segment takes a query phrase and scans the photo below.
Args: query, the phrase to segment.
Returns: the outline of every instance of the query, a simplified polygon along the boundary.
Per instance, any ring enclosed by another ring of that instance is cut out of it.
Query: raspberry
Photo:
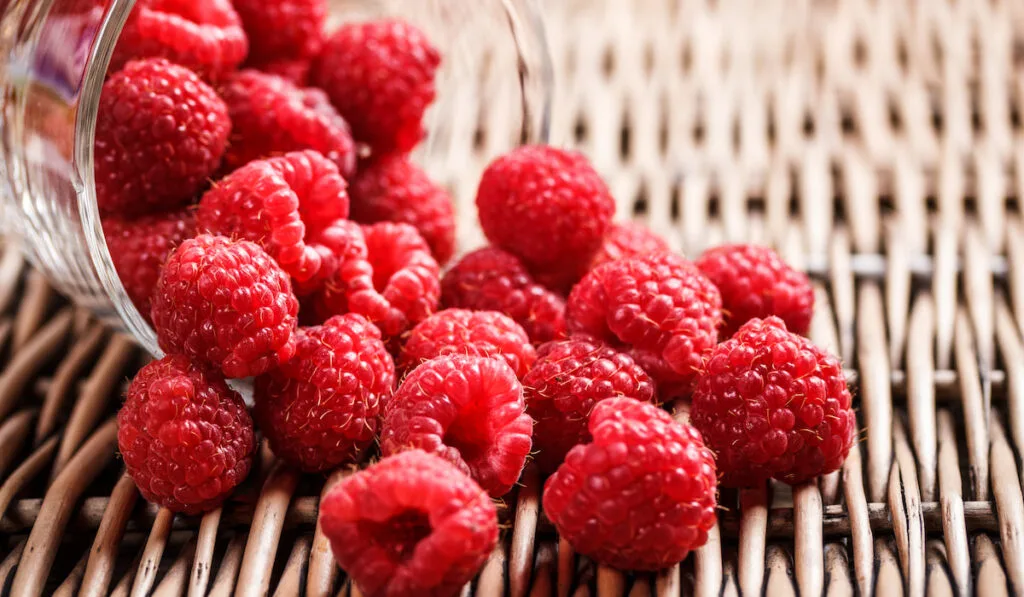
[[[582,154],[545,146],[524,146],[498,158],[488,166],[481,179],[476,199],[481,225],[488,239],[494,244],[520,257],[531,272],[550,278],[557,289],[567,287],[581,276],[601,244],[615,210],[614,201],[605,183]]]
[[[543,509],[560,534],[580,553],[612,567],[629,570],[660,570],[682,561],[690,551],[703,545],[716,519],[716,473],[712,453],[704,445],[698,432],[688,425],[678,423],[658,407],[627,398],[610,398],[597,404],[590,415],[589,428],[594,442],[575,446],[567,456],[565,462],[546,482],[543,494]]]
[[[162,57],[191,69],[213,80],[235,69],[245,58],[249,49],[249,43],[239,17],[229,0],[138,0],[122,30],[109,69],[115,70],[130,60],[139,58]]]
[[[277,456],[305,472],[320,472],[358,462],[375,437],[384,400],[390,396],[395,379],[394,364],[380,338],[380,332],[361,315],[347,314],[329,319],[321,326],[299,330],[295,357],[256,379],[254,395],[255,403],[254,416]]]
[[[118,414],[118,442],[127,470],[145,499],[176,512],[195,514],[213,509],[221,504],[248,475],[255,446],[253,423],[239,394],[229,388],[220,374],[202,367],[183,356],[173,355],[147,364],[138,372],[128,388],[125,401]]]
[[[230,170],[243,166],[254,160],[306,149],[316,150],[335,163],[343,177],[349,178],[355,172],[356,150],[347,124],[333,107],[323,91],[310,88],[300,88],[281,77],[252,70],[244,70],[230,77],[220,89],[221,95],[227,105],[232,123],[231,142],[225,158],[225,166]]]
[[[519,260],[511,254],[494,247],[487,247],[468,254],[448,270],[442,281],[442,302],[444,306],[480,310],[492,310],[504,313],[521,325],[535,345],[565,336],[565,304],[563,299],[533,281]]]
[[[770,477],[793,485],[836,470],[842,465],[855,439],[856,422],[846,381],[840,361],[801,336],[788,331],[780,318],[750,320],[730,339],[717,346],[711,353],[693,396],[691,415],[693,424],[701,431],[710,448],[716,452],[724,486],[752,486],[764,483]]]
[[[503,314],[495,311],[472,311],[461,309],[448,309],[437,312],[414,327],[402,350],[400,362],[402,370],[409,370],[423,362],[439,356],[457,354],[503,359],[513,370],[518,378],[522,378],[536,359],[536,352],[524,330],[512,320]]]
[[[446,263],[453,255],[455,248],[455,221],[452,200],[447,191],[430,180],[426,173],[404,155],[394,155],[375,160],[366,167],[360,170],[352,185],[352,219],[366,223],[389,221],[402,222],[414,226],[428,243],[435,258],[441,264]]]
[[[326,91],[334,104],[352,127],[355,139],[369,145],[377,156],[392,152],[408,152],[423,138],[422,121],[424,113],[435,96],[434,76],[440,62],[440,55],[423,32],[408,23],[396,19],[342,25],[325,43],[318,59],[314,61],[310,75],[312,83]]]
[[[320,51],[323,43],[323,29],[327,13],[326,0],[232,0],[234,7],[240,18],[250,43],[248,59],[251,64],[264,64],[273,60],[311,58]]]
[[[127,219],[112,215],[102,217],[102,225],[107,246],[113,263],[127,294],[144,318],[150,320],[151,299],[163,265],[172,249],[195,234],[195,219],[192,210],[181,210],[172,212],[143,216],[136,219]]]
[[[100,99],[95,134],[95,181],[98,204],[102,212],[126,216],[173,208],[191,202],[217,168],[224,153],[231,126],[226,106],[213,89],[204,83],[191,71],[161,58],[132,62],[105,82]]]
[[[626,223],[614,223],[609,227],[601,247],[593,258],[590,265],[591,269],[607,262],[625,258],[641,257],[652,253],[669,252],[671,249],[666,241],[644,226],[633,222]]]
[[[476,575],[498,542],[498,525],[495,505],[473,480],[444,460],[419,450],[412,450],[384,459],[364,470],[347,477],[330,490],[320,505],[320,523],[325,536],[329,539],[334,557],[365,595],[374,597],[453,596]]]
[[[258,375],[291,358],[295,350],[295,330],[298,305],[287,276],[258,245],[245,241],[233,241],[223,237],[202,234],[181,244],[169,257],[162,271],[153,296],[152,318],[161,348],[170,353],[182,353],[219,368],[229,379]]]
[[[813,288],[807,276],[789,266],[770,248],[752,245],[727,245],[708,250],[696,262],[697,267],[715,284],[721,293],[725,318],[722,335],[729,338],[745,323],[751,319],[778,316],[785,322],[788,329],[798,334],[807,334],[812,318],[815,298]]]
[[[624,397],[646,402],[654,400],[656,387],[650,376],[627,355],[605,346],[585,339],[574,338],[543,345],[538,352],[538,358],[530,372],[523,379],[528,414],[535,420],[534,439],[537,463],[543,472],[551,473],[564,461],[566,455],[574,445],[591,441],[587,421],[591,411],[598,402],[612,397]]]
[[[662,398],[666,400],[688,394],[696,374],[702,367],[702,354],[716,344],[721,320],[721,300],[717,290],[694,265],[677,255],[662,253],[638,258],[609,262],[589,272],[573,290],[568,301],[567,318],[570,331],[585,333],[628,352],[657,382]]]
[[[411,448],[419,448],[443,457],[471,476],[493,497],[499,497],[509,492],[519,477],[531,448],[532,421],[524,411],[523,389],[513,370],[501,359],[471,356],[450,355],[438,357],[420,365],[407,376],[393,397],[386,403],[381,438],[381,452],[386,456]]]
[[[379,327],[387,340],[393,340],[436,310],[440,294],[438,265],[431,255],[426,243],[413,227],[406,224],[383,222],[362,228],[368,258],[365,264],[350,260],[339,270],[340,274],[328,282],[324,288],[313,295],[313,305],[319,317],[326,318],[339,313],[352,312],[362,314]]]
[[[305,240],[317,233],[318,225],[347,217],[349,206],[346,183],[333,162],[317,152],[309,150],[286,154],[280,157],[254,161],[230,174],[203,195],[197,214],[197,225],[200,230],[255,242],[263,247],[289,275],[300,283],[322,274],[322,252]]]

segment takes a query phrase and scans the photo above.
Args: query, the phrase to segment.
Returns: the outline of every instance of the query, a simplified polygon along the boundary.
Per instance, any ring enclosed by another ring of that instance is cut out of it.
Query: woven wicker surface
[[[626,576],[572,556],[537,510],[541,481],[531,468],[503,509],[509,525],[502,544],[468,593],[526,595],[822,594],[996,594],[1024,592],[1024,507],[1016,446],[1024,446],[1024,224],[1024,4],[1018,0],[951,1],[829,0],[550,0],[545,7],[558,88],[551,116],[552,142],[586,150],[613,187],[621,217],[640,217],[690,256],[721,240],[768,242],[813,274],[820,302],[811,336],[844,357],[857,397],[863,439],[840,472],[813,484],[723,493],[721,521],[707,545],[675,569],[656,575]],[[115,411],[125,378],[145,359],[135,345],[70,307],[21,261],[15,246],[5,246],[0,262],[0,586],[17,594],[264,594],[352,595],[315,526],[317,500],[325,481],[278,468],[264,448],[252,478],[224,509],[199,518],[174,517],[142,502],[116,457]],[[480,112],[474,104],[461,107],[482,132],[428,166],[456,192],[464,248],[479,242],[471,201],[479,171],[503,140],[518,130],[508,106],[497,103]]]

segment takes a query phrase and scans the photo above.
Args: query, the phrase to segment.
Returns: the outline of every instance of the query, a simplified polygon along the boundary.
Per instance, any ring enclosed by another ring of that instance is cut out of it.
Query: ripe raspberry
[[[456,354],[498,358],[504,360],[513,370],[518,378],[522,378],[536,359],[536,352],[523,328],[503,314],[495,311],[473,311],[461,309],[447,309],[438,312],[419,323],[412,331],[403,348],[400,359],[400,369],[407,371],[424,362],[439,356]]]
[[[362,226],[347,219],[337,219],[322,230],[315,232],[311,237],[309,243],[320,255],[321,265],[319,273],[313,278],[302,282],[293,279],[293,288],[299,297],[306,297],[323,290],[329,285],[331,289],[337,291],[338,315],[347,312],[347,305],[344,301],[345,291],[349,288],[372,288],[373,270],[368,258],[368,252]],[[329,313],[315,322],[319,323],[330,317]],[[312,314],[312,306],[306,315]]]
[[[543,472],[552,473],[564,460],[566,455],[574,445],[592,441],[586,424],[591,411],[598,402],[612,397],[624,397],[649,402],[655,399],[656,387],[650,376],[627,355],[605,346],[585,339],[573,338],[544,344],[538,351],[538,358],[530,372],[522,379],[528,414],[535,420],[534,437],[537,462]]]
[[[364,264],[350,261],[340,277],[330,280],[324,288],[313,295],[313,304],[318,317],[327,318],[334,314],[353,312],[363,315],[380,328],[386,340],[394,340],[414,325],[426,318],[436,310],[440,295],[439,268],[426,243],[413,227],[406,224],[383,222],[362,228],[367,250],[369,271]]]
[[[274,60],[312,58],[319,52],[323,44],[323,29],[327,14],[326,0],[231,0],[241,20],[250,43],[248,62],[257,66]]]
[[[162,271],[153,296],[152,318],[161,348],[167,352],[185,354],[218,368],[229,378],[240,378],[262,374],[280,363],[287,362],[295,352],[295,330],[298,305],[287,276],[258,245],[245,241],[233,241],[223,237],[202,234],[181,244],[169,257]]]
[[[716,518],[716,473],[712,453],[704,445],[698,432],[690,426],[678,423],[658,407],[627,398],[610,398],[597,404],[590,415],[589,428],[594,442],[575,446],[569,453],[565,462],[546,482],[543,495],[543,509],[558,531],[580,553],[612,567],[629,570],[660,570],[682,561],[690,551],[703,545]]]
[[[229,0],[138,0],[122,30],[109,68],[114,71],[130,60],[142,58],[161,57],[191,69],[213,81],[238,67],[248,53],[249,43],[239,17]]]
[[[544,146],[524,146],[498,158],[489,165],[482,176],[476,198],[480,222],[487,237],[494,244],[520,257],[532,273],[552,280],[555,288],[567,287],[581,276],[601,244],[615,210],[614,201],[605,183],[582,154]]]
[[[217,168],[224,153],[231,125],[226,106],[213,89],[204,83],[191,71],[161,58],[132,62],[104,83],[98,110],[95,137],[95,181],[98,204],[102,212],[125,216],[170,209],[191,202]]]
[[[450,355],[436,358],[420,365],[407,376],[393,397],[386,403],[381,438],[381,452],[386,456],[411,448],[419,448],[443,457],[471,476],[493,497],[500,497],[509,492],[520,476],[531,447],[532,421],[524,411],[523,389],[513,370],[501,359],[471,356]]]
[[[414,226],[428,243],[435,258],[441,264],[446,263],[453,255],[455,248],[455,221],[452,200],[447,191],[430,180],[425,172],[404,155],[392,155],[375,160],[360,170],[352,184],[352,218],[363,223],[374,223],[384,221],[402,222]]]
[[[511,254],[494,247],[486,247],[466,255],[447,272],[442,281],[442,302],[444,306],[480,310],[492,310],[504,313],[521,325],[535,345],[565,336],[565,300],[533,281],[519,260]]]
[[[585,333],[628,352],[657,382],[662,398],[666,400],[687,394],[697,373],[702,367],[702,354],[717,343],[719,326],[722,319],[720,297],[716,288],[689,262],[675,254],[661,253],[638,258],[609,262],[589,272],[574,289],[568,300],[567,318],[570,331]]]
[[[305,472],[320,472],[358,462],[377,434],[383,402],[391,393],[395,379],[394,364],[380,338],[380,332],[362,316],[350,314],[331,318],[321,326],[301,329],[297,334],[298,338],[295,357],[256,379],[254,395],[255,405],[254,416],[276,455]]]
[[[665,240],[644,226],[633,222],[611,224],[606,234],[602,245],[590,263],[590,269],[607,262],[625,258],[641,257],[653,253],[668,252],[672,249]]]
[[[370,22],[344,24],[326,41],[318,59],[314,61],[310,77],[313,83],[326,91],[334,104],[352,127],[355,139],[369,145],[377,156],[392,152],[408,152],[423,138],[422,117],[435,96],[434,77],[441,57],[422,31],[405,22],[397,20],[381,20]]]
[[[127,470],[145,499],[176,512],[195,514],[213,509],[221,504],[248,475],[255,446],[253,424],[241,396],[229,388],[220,374],[202,367],[184,356],[174,355],[149,363],[138,372],[127,390],[126,399],[118,414],[118,444]]]
[[[808,278],[804,273],[796,271],[783,261],[776,252],[769,248],[755,245],[728,245],[707,250],[695,264],[715,284],[721,293],[725,318],[722,335],[729,338],[744,324],[751,319],[778,316],[785,322],[788,329],[796,334],[806,334],[810,326],[814,305],[814,291]]]
[[[306,239],[317,234],[319,225],[347,217],[349,206],[346,183],[334,163],[316,151],[306,150],[264,160],[253,161],[224,178],[203,196],[197,214],[197,223],[199,230],[254,242],[262,246],[288,274],[301,283],[321,275],[322,253]]]
[[[364,470],[347,477],[327,493],[320,507],[320,524],[338,563],[367,597],[453,596],[476,575],[496,545],[498,537],[496,506],[473,480],[444,460],[419,450],[412,450],[386,458]]]
[[[356,148],[347,124],[333,107],[323,91],[310,88],[300,88],[281,77],[252,70],[244,70],[231,76],[220,89],[221,95],[228,107],[232,125],[230,145],[225,158],[225,166],[231,171],[257,159],[268,158],[288,152],[310,149],[318,151],[337,165],[341,175],[347,178],[354,174],[356,163]]]
[[[836,470],[842,465],[855,439],[856,421],[841,362],[803,337],[787,331],[784,322],[776,317],[750,320],[730,339],[717,346],[711,353],[693,396],[691,415],[693,424],[701,431],[710,448],[716,452],[724,486],[751,486],[763,483],[771,477],[793,485]]]
[[[184,210],[144,216],[134,219],[127,219],[112,215],[102,216],[102,225],[107,246],[113,263],[127,294],[144,318],[150,320],[151,298],[162,268],[171,250],[187,239],[195,235],[195,218],[192,210]]]

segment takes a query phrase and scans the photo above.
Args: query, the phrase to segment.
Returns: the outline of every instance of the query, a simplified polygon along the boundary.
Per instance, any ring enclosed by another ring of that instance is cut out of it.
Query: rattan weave
[[[614,189],[620,216],[641,218],[690,256],[722,240],[771,243],[814,276],[819,306],[811,336],[844,357],[855,392],[863,439],[840,472],[813,484],[722,493],[721,521],[708,544],[675,569],[655,575],[623,575],[572,556],[538,511],[541,481],[531,467],[503,510],[509,525],[502,544],[467,594],[555,595],[880,594],[1024,594],[1024,504],[1017,448],[1024,440],[1024,1],[1006,0],[546,0],[545,11],[557,86],[550,117],[552,143],[579,147],[588,153]],[[224,509],[199,518],[175,517],[144,503],[120,470],[113,417],[124,380],[145,359],[136,346],[68,305],[7,245],[0,260],[0,586],[14,594],[223,595],[353,595],[314,526],[323,479],[297,476],[262,450],[253,478]],[[476,135],[452,136],[451,147],[428,166],[456,193],[463,249],[482,242],[471,201],[480,170],[499,147],[518,132],[514,102],[460,108]]]

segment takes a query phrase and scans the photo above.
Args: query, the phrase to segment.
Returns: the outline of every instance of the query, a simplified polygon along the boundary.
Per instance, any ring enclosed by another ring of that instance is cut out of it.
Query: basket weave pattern
[[[766,242],[812,274],[819,304],[810,336],[844,358],[855,393],[863,440],[840,471],[815,483],[722,493],[721,518],[708,543],[679,567],[656,575],[625,575],[574,557],[538,511],[541,480],[531,466],[502,509],[509,526],[503,541],[467,595],[552,595],[807,594],[1019,594],[1024,592],[1024,503],[1017,446],[1024,446],[1024,21],[1024,3],[1014,0],[550,0],[545,6],[557,86],[550,122],[552,143],[582,148],[610,183],[621,216],[641,219],[690,257],[723,241]],[[222,595],[357,595],[334,565],[325,540],[315,529],[318,495],[347,472],[326,479],[299,477],[262,448],[252,478],[224,508],[200,518],[176,517],[143,502],[116,457],[116,408],[124,380],[146,359],[135,345],[64,302],[8,243],[0,256],[0,587],[15,594]],[[480,170],[516,128],[514,104],[498,102],[462,110],[480,131],[427,166],[455,191],[462,247],[481,243],[472,200]]]

